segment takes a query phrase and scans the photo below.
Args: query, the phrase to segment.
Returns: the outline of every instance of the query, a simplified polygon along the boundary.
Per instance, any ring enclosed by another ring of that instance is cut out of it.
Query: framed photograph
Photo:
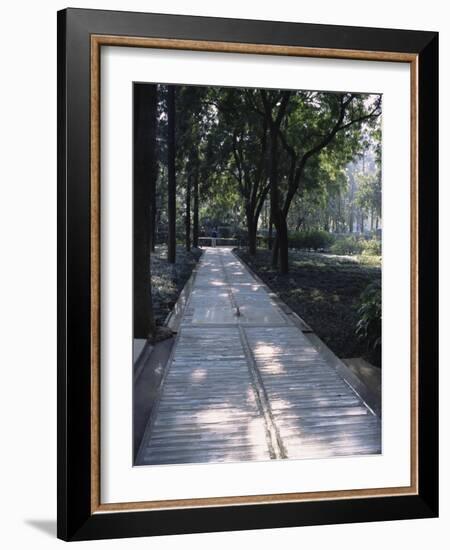
[[[438,36],[435,32],[365,28],[76,9],[58,12],[58,537],[76,540],[433,517],[438,515],[437,268]]]

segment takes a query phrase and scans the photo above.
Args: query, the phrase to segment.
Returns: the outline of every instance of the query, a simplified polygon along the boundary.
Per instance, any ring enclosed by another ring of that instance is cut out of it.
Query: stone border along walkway
[[[207,248],[198,264],[190,295],[180,322],[177,337],[136,460],[136,465],[244,461],[295,458],[314,458],[381,453],[381,422],[360,396],[342,377],[325,354],[317,350],[261,283],[228,248]]]

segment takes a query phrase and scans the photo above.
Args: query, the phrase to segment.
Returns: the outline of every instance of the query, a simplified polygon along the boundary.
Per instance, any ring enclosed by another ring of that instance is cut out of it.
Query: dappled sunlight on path
[[[147,427],[136,464],[166,464],[264,460],[284,458],[315,458],[344,455],[380,453],[381,449],[380,421],[276,303],[268,291],[228,249],[219,247],[205,250],[200,262],[179,330],[172,357],[161,386],[159,398]]]

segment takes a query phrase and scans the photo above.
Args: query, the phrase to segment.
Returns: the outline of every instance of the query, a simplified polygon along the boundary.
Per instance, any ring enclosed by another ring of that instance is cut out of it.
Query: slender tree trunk
[[[186,199],[186,207],[185,230],[185,236],[186,250],[189,252],[191,249],[191,175],[189,174],[187,178]]]
[[[248,251],[250,255],[254,256],[256,255],[257,241],[256,235],[257,233],[257,221],[248,211],[247,216],[247,221],[248,243]]]
[[[270,188],[271,210],[273,219],[277,232],[276,242],[279,246],[274,246],[272,258],[272,266],[277,267],[279,258],[279,270],[281,274],[286,274],[289,268],[288,263],[288,250],[287,227],[286,218],[284,217],[279,205],[278,178],[278,131],[272,121],[270,135],[271,139],[270,150]]]
[[[176,108],[175,105],[175,85],[168,85],[167,105],[168,117],[168,262],[173,264],[176,260],[176,181],[175,164],[176,148],[175,125]]]
[[[157,205],[156,210],[156,217],[155,221],[154,234],[153,241],[156,247],[156,245],[158,240],[159,234],[160,233],[158,229],[160,227],[161,221],[161,213],[160,209],[161,207]]]
[[[157,210],[157,192],[156,190],[159,173],[158,159],[158,155],[156,153],[156,137],[157,127],[155,129],[155,141],[154,146],[155,150],[154,157],[154,172],[155,176],[150,180],[151,190],[150,225],[151,230],[150,237],[150,242],[151,252],[155,252],[156,238]],[[156,112],[155,116],[157,117],[157,113],[159,97],[159,89],[157,84],[156,86]],[[154,123],[157,125],[157,121]]]
[[[280,268],[280,273],[288,273],[288,237],[287,224],[286,217],[285,219],[282,215],[279,220],[284,227],[280,228],[277,228],[277,233],[273,241],[272,250],[272,267],[276,268],[279,264]],[[287,271],[282,271],[281,263],[282,259],[282,253],[283,257],[284,266],[287,266]],[[281,252],[282,247],[279,242],[283,242],[283,252]]]
[[[133,230],[133,332],[134,338],[149,338],[155,334],[156,328],[153,313],[151,289],[150,243],[151,237],[150,216],[153,190],[157,174],[156,169],[156,137],[157,87],[153,84],[138,84],[133,87],[134,102],[134,145],[133,149],[134,163],[133,190],[133,215],[134,219]]]
[[[268,206],[266,201],[264,201],[264,213],[263,224],[264,228],[267,228],[268,226]]]
[[[287,221],[285,217],[281,215],[279,222],[279,232],[278,236],[279,248],[279,257],[280,273],[284,274],[288,273],[289,268],[288,253],[289,247],[288,238],[288,234]]]
[[[273,241],[272,246],[272,265],[275,269],[278,265],[279,255],[279,245],[278,234],[277,232]]]
[[[155,177],[154,184],[152,187],[151,208],[150,209],[150,224],[151,236],[150,234],[151,251],[154,252],[156,243],[156,223],[157,217],[156,212],[157,208],[156,203],[156,183],[157,177]],[[156,174],[157,172],[157,165],[156,167]]]
[[[340,233],[342,229],[341,226],[341,195],[339,191],[338,194],[337,200],[338,210],[336,220],[336,231]]]
[[[355,181],[353,173],[350,173],[350,189],[349,200],[350,204],[349,209],[349,223],[348,221],[349,229],[349,233],[353,233],[354,229],[355,219],[354,203],[355,185]]]
[[[272,250],[272,267],[276,268],[278,265],[278,248],[277,244],[279,233],[279,219],[280,215],[278,191],[277,170],[278,169],[277,162],[277,154],[278,156],[277,146],[278,138],[276,129],[272,121],[270,121],[270,170],[269,174],[270,188],[270,196],[271,218],[275,226],[277,233],[275,245]]]
[[[278,142],[279,138],[278,134],[282,120],[285,115],[291,92],[283,92],[278,106],[278,110],[274,121],[273,117],[273,110],[274,104],[268,101],[266,91],[260,91],[265,111],[265,119],[269,128],[270,145],[269,158],[269,175],[271,216],[277,232],[277,239],[279,243],[279,270],[281,274],[286,274],[289,268],[288,261],[288,250],[287,227],[286,219],[287,213],[284,214],[280,206],[278,183]],[[276,268],[277,262],[277,255],[272,254],[272,263]]]
[[[273,240],[273,221],[271,213],[270,215],[269,222],[268,241],[268,249],[271,250],[272,250]]]
[[[198,171],[196,170],[194,174],[193,191],[193,203],[194,201],[193,208],[193,246],[198,249],[199,225],[199,190]]]

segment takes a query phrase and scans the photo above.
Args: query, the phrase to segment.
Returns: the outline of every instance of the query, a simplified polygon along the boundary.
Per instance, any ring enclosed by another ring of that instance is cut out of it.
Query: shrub
[[[381,245],[381,241],[380,241],[376,239],[369,239],[371,240],[363,241],[363,254],[377,256],[381,256],[382,249]]]
[[[361,254],[363,250],[364,242],[353,236],[337,239],[334,244],[331,246],[330,250],[333,254],[342,255],[346,255]]]
[[[328,249],[334,241],[333,236],[329,233],[325,231],[315,230],[303,231],[292,232],[289,237],[289,246],[292,248],[310,250],[315,250],[313,251]]]
[[[358,310],[359,319],[356,328],[356,335],[362,340],[366,342],[369,351],[379,355],[381,352],[382,303],[381,288],[381,283],[377,282],[373,282],[367,286],[361,295]]]

